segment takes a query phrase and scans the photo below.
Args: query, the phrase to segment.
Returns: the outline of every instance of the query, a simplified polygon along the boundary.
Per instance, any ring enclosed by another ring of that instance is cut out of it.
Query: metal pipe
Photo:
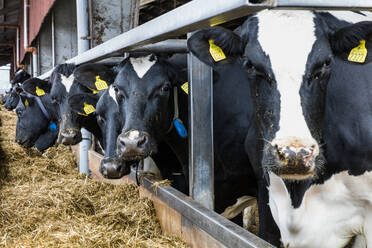
[[[16,31],[16,62],[15,71],[16,71],[20,64],[20,28],[18,27]]]
[[[27,9],[29,5],[29,0],[24,0],[24,28],[23,26],[24,30],[24,37],[23,35],[24,41],[24,46],[25,48],[28,47],[28,18],[27,11],[28,13]]]
[[[54,15],[54,11],[52,11],[51,16],[51,34],[52,38],[51,36],[52,48],[52,67],[54,68],[56,64],[55,63],[55,24]]]
[[[39,73],[38,66],[38,54],[37,50],[34,50],[32,53],[32,65],[33,73],[33,77],[37,77]]]
[[[89,23],[88,4],[88,0],[76,0],[77,20],[77,29],[78,51],[78,55],[90,49],[90,42],[87,38],[89,35]],[[91,133],[86,130],[87,129],[82,128],[81,130],[82,136],[82,140],[79,145],[79,172],[82,174],[89,174],[89,164],[88,151],[91,146],[92,141],[91,140]]]

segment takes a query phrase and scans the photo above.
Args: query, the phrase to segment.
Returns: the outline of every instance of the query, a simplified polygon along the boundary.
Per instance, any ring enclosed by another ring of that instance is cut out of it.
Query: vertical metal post
[[[77,22],[77,30],[78,50],[78,54],[82,53],[85,51],[89,50],[90,41],[86,38],[89,36],[89,19],[88,0],[76,0]],[[82,128],[81,130],[82,136],[82,140],[79,145],[80,160],[79,163],[79,171],[82,175],[84,173],[89,175],[89,170],[88,151],[91,145],[91,133],[86,130],[87,129]]]
[[[37,77],[39,75],[38,66],[38,53],[36,50],[32,52],[32,61],[33,77]]]
[[[51,51],[52,53],[52,66],[54,69],[55,65],[55,27],[54,14],[54,10],[52,10],[51,15],[51,43],[52,49],[51,47],[52,51]]]
[[[209,209],[214,210],[214,167],[213,144],[213,82],[212,69],[200,61],[190,53],[188,56],[188,67],[190,88],[189,107],[190,124],[189,151],[189,164],[190,186],[190,191],[192,198],[200,203]]]

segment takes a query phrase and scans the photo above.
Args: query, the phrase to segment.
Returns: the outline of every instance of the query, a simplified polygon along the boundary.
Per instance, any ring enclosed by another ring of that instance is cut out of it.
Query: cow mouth
[[[150,153],[141,153],[139,154],[126,154],[121,156],[121,158],[125,161],[129,162],[134,161],[139,161],[144,159],[148,157],[149,155],[150,157]]]
[[[17,143],[24,148],[31,148],[33,146],[33,142],[32,142],[29,140],[16,140],[16,144]]]

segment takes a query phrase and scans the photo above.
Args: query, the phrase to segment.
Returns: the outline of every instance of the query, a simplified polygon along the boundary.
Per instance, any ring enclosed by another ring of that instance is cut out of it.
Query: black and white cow
[[[4,107],[8,110],[12,110],[16,108],[20,99],[19,95],[23,90],[20,84],[17,83],[17,84],[12,85],[12,86],[9,92],[5,95],[4,100]]]
[[[130,166],[134,161],[126,161],[117,155],[116,142],[122,128],[122,119],[120,116],[118,105],[115,99],[115,89],[110,85],[114,82],[114,77],[111,82],[108,82],[109,87],[107,90],[103,90],[101,94],[94,95],[90,93],[75,94],[69,98],[69,104],[72,110],[78,113],[84,112],[84,104],[91,104],[95,110],[90,114],[97,118],[103,137],[104,156],[99,169],[103,176],[111,179],[120,178],[130,172]],[[186,188],[185,183],[181,180],[177,180],[177,175],[180,175],[177,160],[174,155],[166,144],[162,143],[159,149],[160,150],[159,154],[155,154],[151,157],[159,167],[162,178],[166,178],[171,180],[174,187],[181,190]],[[87,81],[87,78],[81,82],[86,87],[91,88],[95,81],[95,77]],[[100,68],[87,68],[85,72],[92,71],[88,74],[98,73],[103,74],[106,72],[98,70]],[[144,161],[145,166],[152,163],[150,160],[146,159]],[[110,68],[100,67],[104,70],[113,70]],[[101,95],[98,99],[97,95]]]
[[[76,81],[73,73],[76,68],[76,66],[72,64],[60,64],[55,68],[47,85],[42,84],[37,86],[47,93],[49,93],[53,103],[57,106],[58,111],[59,134],[57,142],[67,145],[74,145],[80,142],[82,138],[80,130],[82,127],[93,133],[101,143],[102,141],[102,135],[95,119],[87,115],[79,115],[72,111],[68,103],[68,97],[75,94],[92,92],[92,90],[85,87]],[[35,91],[32,90],[27,92],[37,96]],[[92,64],[82,65],[81,67],[89,66]]]
[[[21,87],[23,82],[32,77],[31,76],[31,75],[26,72],[25,70],[21,69],[16,72],[14,77],[12,81],[11,82],[11,87],[9,91],[7,92],[2,100],[2,102],[7,110],[12,110],[16,108],[18,104],[20,97],[19,99],[19,95],[22,91]]]
[[[33,146],[42,152],[51,146],[54,145],[58,135],[58,125],[55,121],[57,118],[57,108],[52,102],[49,94],[44,94],[40,96],[35,96],[22,92],[20,95],[20,100],[16,108],[16,113],[18,117],[16,127],[16,142],[25,147],[28,148]],[[34,78],[24,81],[23,87],[26,87],[30,92],[32,88],[35,89],[35,85],[46,84],[49,82]]]
[[[285,247],[344,247],[354,235],[364,234],[367,239],[367,244],[372,247],[370,212],[372,196],[369,190],[372,148],[370,126],[372,124],[370,107],[372,75],[371,59],[372,37],[372,23],[366,14],[349,12],[322,12],[265,10],[249,17],[245,23],[233,32],[216,27],[200,31],[189,39],[189,49],[203,61],[213,66],[216,64],[209,53],[209,40],[220,46],[227,56],[236,56],[245,70],[246,83],[252,88],[250,94],[255,110],[255,123],[247,131],[246,150],[258,173],[257,178],[265,177],[269,187],[270,208],[281,233],[283,243]],[[243,53],[236,52],[238,47],[243,47]],[[220,61],[222,65],[230,61]]]
[[[113,86],[115,93],[111,96],[118,104],[123,126],[121,133],[118,138],[118,155],[126,160],[141,159],[159,153],[159,144],[163,141],[171,147],[181,163],[186,184],[188,182],[188,141],[174,126],[175,108],[178,108],[179,116],[187,130],[188,124],[188,96],[180,87],[186,80],[186,63],[186,56],[182,57],[183,62],[173,58],[165,58],[161,56],[150,54],[151,55],[131,56],[119,65],[119,71]],[[223,82],[227,78],[234,81],[234,73],[223,73],[218,84],[218,89],[214,95],[217,108],[215,116],[221,120],[215,120],[215,138],[218,142],[215,147],[216,151],[226,150],[224,153],[215,154],[215,211],[222,213],[226,207],[234,204],[237,198],[244,195],[255,195],[256,189],[256,181],[251,168],[246,166],[249,161],[243,147],[245,137],[238,136],[240,132],[245,132],[249,125],[248,118],[237,113],[247,111],[243,107],[246,103],[247,98],[239,97],[239,100],[234,93],[241,93],[233,86]],[[229,107],[229,102],[234,106],[242,106],[238,110]],[[232,92],[230,97],[221,94],[227,91]],[[178,105],[175,105],[175,93],[177,91]],[[228,124],[227,129],[222,123]]]

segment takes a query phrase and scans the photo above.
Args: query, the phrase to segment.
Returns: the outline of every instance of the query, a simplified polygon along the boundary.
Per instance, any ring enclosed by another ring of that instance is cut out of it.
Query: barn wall
[[[44,20],[53,4],[54,4],[55,0],[28,0],[30,1],[29,12],[29,18],[28,31],[29,45],[32,43],[38,34]],[[19,24],[21,28],[20,36],[21,40],[20,53],[20,60],[22,61],[24,60],[25,52],[23,45],[24,43],[23,31],[24,29],[23,24],[24,8],[23,8],[25,0],[23,0],[22,3],[22,7],[20,10],[20,18]]]

